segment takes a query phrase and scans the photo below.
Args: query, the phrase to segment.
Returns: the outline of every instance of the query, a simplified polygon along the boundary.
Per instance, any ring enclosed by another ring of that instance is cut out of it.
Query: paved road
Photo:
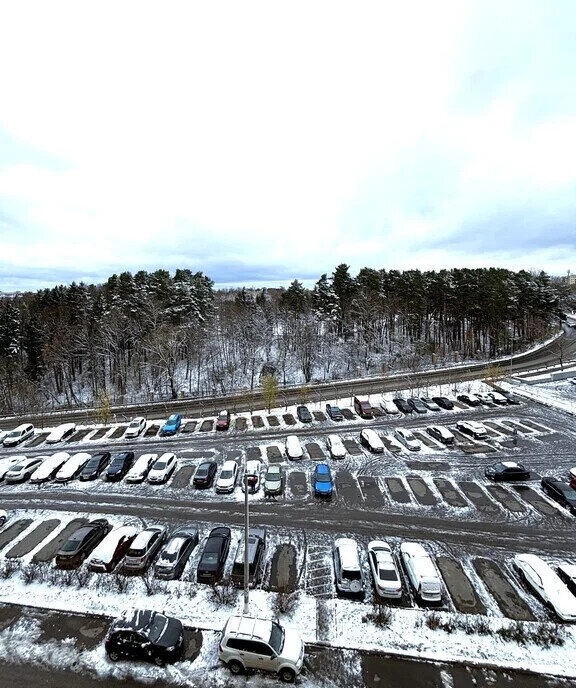
[[[314,384],[310,388],[310,396],[313,401],[384,392],[389,392],[415,384],[424,385],[445,384],[449,382],[472,380],[481,376],[494,361],[485,361],[478,363],[455,366],[447,369],[415,371],[408,370],[359,380],[345,380]],[[230,408],[234,413],[263,408],[263,394],[258,390],[228,395],[160,402],[137,405],[112,407],[111,412],[119,422],[140,415],[152,419],[163,419],[171,412],[180,411],[191,417],[207,415],[216,415],[221,408]],[[565,331],[559,339],[536,350],[520,354],[501,361],[500,365],[515,373],[534,369],[566,362],[576,357],[576,331],[565,327]],[[99,413],[93,409],[81,409],[46,414],[26,414],[25,419],[38,427],[52,426],[62,422],[74,421],[84,423],[97,422]],[[285,406],[298,403],[302,388],[298,386],[282,389],[279,394],[277,403]],[[12,429],[25,415],[3,417],[0,421],[0,429]]]

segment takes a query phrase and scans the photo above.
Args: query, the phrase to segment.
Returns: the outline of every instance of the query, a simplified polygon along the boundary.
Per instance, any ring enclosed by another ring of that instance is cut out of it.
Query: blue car
[[[165,423],[162,427],[160,431],[160,436],[175,435],[180,428],[182,421],[181,415],[176,413],[169,416],[169,417]]]
[[[314,473],[314,490],[315,496],[324,497],[331,497],[333,490],[333,481],[330,469],[327,463],[320,463],[316,465]]]

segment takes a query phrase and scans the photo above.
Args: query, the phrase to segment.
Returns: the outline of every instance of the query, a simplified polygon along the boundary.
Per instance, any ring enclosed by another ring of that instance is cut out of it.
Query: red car
[[[222,410],[219,414],[216,423],[216,430],[228,430],[230,423],[230,412],[227,410]]]

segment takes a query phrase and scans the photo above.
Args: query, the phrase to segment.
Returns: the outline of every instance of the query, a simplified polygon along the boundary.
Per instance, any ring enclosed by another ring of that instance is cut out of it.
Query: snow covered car
[[[388,415],[399,416],[401,413],[399,409],[393,401],[382,396],[380,399],[380,408]]]
[[[433,411],[438,412],[441,410],[439,405],[431,398],[427,397],[421,397],[420,399],[427,409]]]
[[[461,432],[470,436],[471,436],[475,439],[487,439],[487,432],[485,427],[481,423],[474,421],[458,421],[456,424],[457,429]]]
[[[80,452],[72,455],[62,466],[57,472],[55,476],[55,481],[64,483],[74,479],[78,476],[91,457],[90,453]]]
[[[478,398],[478,399],[482,405],[494,408],[496,405],[491,396],[490,396],[486,393],[479,392],[474,395]]]
[[[572,593],[576,595],[576,564],[569,564],[565,563],[558,566],[556,571],[561,580],[566,584],[568,588]]]
[[[126,553],[139,531],[137,527],[129,525],[123,525],[112,530],[100,543],[93,551],[87,562],[88,569],[95,572],[112,572],[124,557]]]
[[[71,422],[69,423],[65,423],[58,426],[51,431],[44,441],[47,443],[56,443],[62,441],[71,437],[74,433],[76,429],[76,424]]]
[[[141,572],[147,569],[153,559],[166,539],[167,531],[166,526],[155,525],[147,528],[139,533],[133,541],[126,554],[124,560],[123,569],[127,572]]]
[[[530,479],[530,471],[527,470],[523,464],[512,461],[502,461],[489,465],[485,470],[485,477],[496,482],[497,481],[503,481],[526,480]]]
[[[422,446],[421,442],[416,438],[411,430],[403,428],[396,428],[394,431],[394,437],[401,443],[410,451],[420,451]]]
[[[500,393],[495,391],[491,391],[493,392],[488,392],[488,396],[490,396],[495,403],[502,406],[508,405],[508,401],[506,397]]]
[[[426,432],[432,437],[442,443],[446,445],[454,444],[455,438],[452,432],[447,428],[443,426],[436,425],[426,426]]]
[[[286,438],[285,447],[286,454],[289,459],[294,460],[301,459],[303,456],[303,450],[298,437],[294,435],[291,435]]]
[[[344,444],[339,436],[334,434],[328,436],[326,440],[326,444],[330,454],[333,459],[337,459],[344,458],[347,452]]]
[[[549,606],[562,621],[576,621],[576,598],[547,563],[538,556],[531,554],[519,554],[514,557],[514,564],[524,582]]]
[[[31,458],[27,458],[11,466],[5,475],[5,483],[14,483],[23,482],[31,477],[31,476],[42,463],[44,457],[35,457]]]
[[[52,455],[45,457],[41,465],[33,473],[30,478],[30,482],[36,484],[45,482],[53,478],[62,465],[70,458],[70,454],[67,452],[57,452]]]
[[[232,493],[236,485],[238,469],[238,464],[233,460],[226,460],[224,463],[217,480],[215,489],[217,493]]]
[[[27,457],[23,455],[17,455],[10,457],[6,457],[0,460],[0,481],[4,480],[6,474],[14,464],[15,464],[26,459]]]
[[[245,491],[247,484],[249,493],[254,493],[258,491],[260,487],[261,462],[257,460],[247,460],[245,469],[241,485],[242,490]]]
[[[124,439],[130,439],[138,437],[142,433],[146,430],[147,423],[145,418],[141,417],[135,417],[130,423],[127,428],[124,434]]]
[[[147,479],[149,483],[166,483],[176,469],[177,463],[177,459],[174,453],[169,452],[161,455],[152,465],[148,474]]]
[[[159,436],[168,436],[175,435],[178,431],[181,426],[182,420],[181,415],[177,413],[170,415],[164,424],[161,428],[159,432]]]
[[[476,407],[480,406],[481,402],[475,395],[467,393],[463,393],[458,395],[457,396],[457,400],[471,407]]]
[[[391,548],[386,542],[377,540],[369,542],[368,547],[368,559],[374,583],[376,594],[381,597],[398,599],[402,597],[402,586],[398,569],[392,553]]]
[[[125,481],[129,483],[139,483],[145,480],[149,472],[152,465],[158,457],[158,454],[154,453],[148,453],[140,456],[127,474]]]
[[[363,429],[360,434],[360,443],[364,446],[370,451],[374,453],[384,453],[384,445],[382,441],[375,431],[370,429]]]
[[[198,529],[185,527],[174,532],[167,541],[160,552],[154,566],[154,573],[159,578],[167,580],[179,579],[192,552],[199,542]]]
[[[34,426],[31,424],[22,424],[6,434],[3,441],[3,445],[6,447],[10,447],[15,446],[34,436]]]
[[[421,544],[417,543],[402,543],[400,547],[400,552],[406,573],[415,592],[420,601],[424,603],[441,603],[442,599],[442,585],[440,577],[432,559]]]

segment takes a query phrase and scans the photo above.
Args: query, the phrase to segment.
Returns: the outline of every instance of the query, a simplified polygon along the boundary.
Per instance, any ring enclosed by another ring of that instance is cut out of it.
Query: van
[[[401,543],[400,550],[403,564],[411,584],[419,600],[424,603],[442,603],[442,586],[440,577],[430,556],[421,544],[417,543]]]
[[[3,441],[3,445],[7,447],[15,446],[26,440],[34,435],[34,426],[31,424],[22,424],[7,434]]]
[[[368,419],[372,419],[373,415],[372,406],[368,400],[362,400],[355,396],[353,402],[355,411],[361,418]]]
[[[259,581],[262,575],[263,568],[266,538],[266,528],[250,528],[248,536],[248,583],[250,588],[254,587]],[[232,568],[231,577],[232,584],[238,587],[243,587],[244,583],[244,565],[245,541],[243,536]]]

